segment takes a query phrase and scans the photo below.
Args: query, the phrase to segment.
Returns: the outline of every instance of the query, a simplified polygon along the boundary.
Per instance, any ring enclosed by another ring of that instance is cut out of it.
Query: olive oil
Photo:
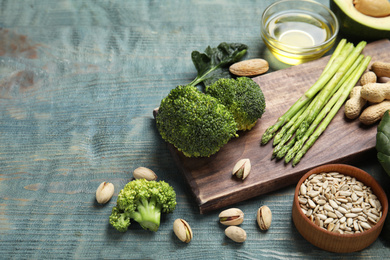
[[[280,60],[289,64],[297,64],[302,63],[313,58],[305,53],[306,49],[314,49],[313,55],[318,56],[318,52],[321,52],[320,47],[316,48],[328,40],[332,34],[328,24],[324,20],[312,13],[300,10],[290,10],[282,12],[269,18],[265,27],[270,37],[277,40],[273,43],[274,47],[270,47],[271,52]],[[304,55],[299,54],[304,52]]]

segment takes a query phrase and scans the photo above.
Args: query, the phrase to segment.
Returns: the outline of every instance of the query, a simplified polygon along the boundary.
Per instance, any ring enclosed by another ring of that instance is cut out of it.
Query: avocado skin
[[[363,40],[370,41],[382,39],[386,38],[390,38],[390,30],[379,30],[368,26],[354,20],[341,10],[341,8],[332,0],[330,0],[330,8],[335,14],[338,19],[340,26],[340,31],[343,36],[357,40]]]

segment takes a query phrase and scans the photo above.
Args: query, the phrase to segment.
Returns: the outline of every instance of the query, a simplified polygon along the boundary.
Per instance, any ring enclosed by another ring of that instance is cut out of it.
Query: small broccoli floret
[[[235,79],[228,79],[224,78],[220,79],[212,85],[206,86],[205,93],[218,99],[221,103],[225,105],[233,115],[237,124],[238,130],[249,130],[254,127],[257,121],[261,117],[265,110],[265,98],[259,86],[251,79],[247,77],[242,77]]]
[[[110,224],[116,229],[121,232],[126,232],[131,223],[131,219],[132,219],[139,223],[144,230],[157,231],[160,225],[161,213],[169,213],[173,212],[176,206],[176,194],[173,188],[167,183],[163,181],[148,181],[144,179],[138,179],[127,183],[123,189],[120,192],[117,199],[117,205],[113,207],[111,215],[109,219]]]
[[[233,116],[224,105],[223,105],[216,99],[203,93],[193,86],[179,86],[171,90],[168,96],[162,100],[156,117],[156,122],[158,130],[164,140],[172,144],[187,157],[207,157],[215,153],[233,137],[238,137],[236,133],[237,129]]]

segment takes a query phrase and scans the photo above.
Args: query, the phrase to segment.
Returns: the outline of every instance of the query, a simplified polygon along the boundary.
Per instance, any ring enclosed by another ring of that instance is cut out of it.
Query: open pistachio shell
[[[231,208],[221,212],[219,215],[219,220],[221,224],[226,225],[239,225],[243,222],[244,218],[244,214],[240,209],[236,208]]]
[[[245,158],[238,161],[233,168],[232,173],[234,175],[238,178],[243,180],[249,175],[251,168],[251,166],[250,159]]]
[[[192,230],[189,224],[183,219],[176,219],[173,224],[173,230],[175,234],[182,242],[189,243],[192,239],[193,235]]]
[[[263,206],[259,208],[257,212],[257,222],[261,230],[267,230],[270,228],[272,220],[272,213],[268,206]]]

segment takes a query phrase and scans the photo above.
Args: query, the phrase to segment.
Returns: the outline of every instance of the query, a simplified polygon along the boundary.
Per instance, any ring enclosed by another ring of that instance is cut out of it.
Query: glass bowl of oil
[[[282,62],[291,65],[296,65],[317,59],[322,56],[331,49],[335,42],[339,29],[339,24],[335,15],[329,8],[317,2],[309,0],[282,0],[272,4],[265,9],[262,16],[261,25],[261,36],[265,44],[273,55]]]

